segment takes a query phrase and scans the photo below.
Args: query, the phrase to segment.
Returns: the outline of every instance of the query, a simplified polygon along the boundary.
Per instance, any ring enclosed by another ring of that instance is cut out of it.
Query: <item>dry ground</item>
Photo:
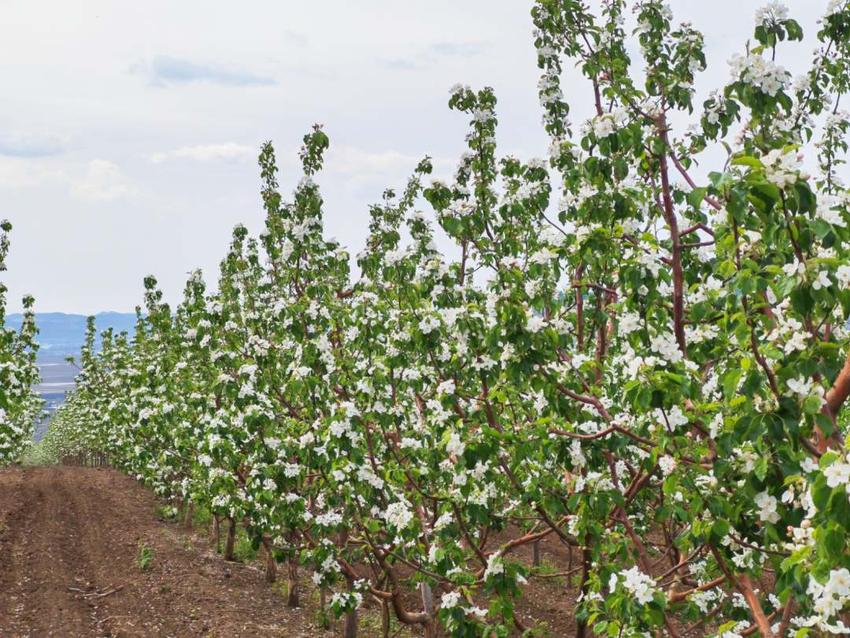
[[[305,574],[301,609],[287,610],[283,596],[265,581],[261,564],[227,563],[211,549],[208,535],[189,533],[177,524],[162,521],[156,516],[158,502],[150,492],[130,478],[111,469],[55,466],[0,470],[0,638],[155,638],[200,636],[236,638],[267,637],[306,638],[334,638],[340,634],[339,622],[329,631],[318,628],[318,594]],[[562,578],[532,579],[518,608],[525,624],[542,630],[541,635],[563,638],[574,635],[572,612],[576,593]],[[553,573],[573,566],[565,547],[551,535],[540,544],[544,563]],[[361,613],[360,638],[380,637],[380,609],[369,600]],[[141,546],[151,549],[151,565],[143,571],[138,564]],[[515,555],[525,562],[531,563],[531,548],[523,547]],[[417,632],[393,627],[392,633],[401,638],[413,636]]]
[[[69,467],[9,469],[0,472],[0,638],[87,637],[182,637],[201,636],[310,638],[330,635],[315,628],[308,610],[287,610],[281,597],[267,584],[256,567],[226,562],[170,525],[157,520],[155,497],[131,479],[112,470]],[[149,569],[143,571],[138,565],[139,551],[144,544],[153,551]]]

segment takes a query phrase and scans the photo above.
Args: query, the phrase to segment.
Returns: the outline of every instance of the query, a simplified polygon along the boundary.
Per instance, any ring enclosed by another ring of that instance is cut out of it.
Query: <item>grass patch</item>
[[[318,627],[327,630],[331,629],[332,623],[332,616],[329,612],[328,608],[322,608],[321,603],[321,595],[319,589],[313,589],[311,593],[311,598],[313,605],[315,608],[315,621]],[[328,595],[328,600],[330,597],[330,592]]]
[[[369,636],[383,636],[383,615],[380,605],[361,608],[359,612],[358,624],[362,635]],[[397,620],[394,614],[390,610],[389,619],[389,630],[388,635],[398,638],[415,638],[417,635],[410,627],[402,624]]]
[[[176,507],[164,504],[156,506],[156,515],[159,520],[167,522],[175,522],[179,513]]]
[[[237,531],[236,541],[234,547],[234,557],[238,562],[247,563],[256,560],[258,552],[252,545],[245,532],[240,527]]]
[[[139,550],[136,562],[139,569],[144,572],[149,570],[152,564],[154,556],[153,550],[145,543],[139,544]]]
[[[194,527],[206,527],[210,525],[212,520],[212,513],[207,507],[201,506],[196,504],[193,511],[192,522]]]
[[[542,559],[540,565],[531,568],[531,573],[535,575],[548,578],[546,579],[560,587],[566,587],[566,580],[564,576],[556,576],[563,570],[559,570],[557,566],[545,559]]]

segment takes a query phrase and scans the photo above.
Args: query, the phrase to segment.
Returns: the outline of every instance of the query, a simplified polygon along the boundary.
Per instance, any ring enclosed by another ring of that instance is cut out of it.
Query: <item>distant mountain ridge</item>
[[[40,360],[62,359],[69,355],[78,355],[84,341],[87,316],[78,314],[54,313],[36,313],[36,322],[39,332],[37,339],[41,347],[39,355]],[[134,332],[136,320],[135,313],[102,312],[95,315],[98,334],[111,327],[118,333],[125,331],[130,335]],[[22,314],[9,314],[7,318],[7,326],[19,330],[23,318]]]

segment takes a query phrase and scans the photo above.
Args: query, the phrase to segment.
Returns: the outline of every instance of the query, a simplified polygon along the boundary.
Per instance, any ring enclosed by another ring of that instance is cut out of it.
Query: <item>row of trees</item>
[[[38,345],[35,339],[37,332],[33,310],[34,299],[30,296],[23,297],[23,320],[19,330],[8,328],[6,320],[7,286],[0,281],[0,467],[17,461],[30,446],[35,424],[41,418],[44,404],[34,387],[40,380],[39,370],[36,364]],[[6,261],[10,246],[9,234],[13,228],[9,221],[4,220],[0,222],[0,272],[6,271]]]
[[[846,320],[850,310],[848,192],[842,180],[850,116],[838,106],[850,83],[850,9],[846,0],[831,2],[820,24],[812,67],[796,79],[779,65],[785,41],[802,40],[801,28],[776,1],[759,11],[752,44],[732,61],[730,81],[695,107],[695,78],[706,66],[703,35],[691,24],[676,24],[664,2],[605,0],[595,14],[580,0],[537,0],[533,9],[544,125],[552,140],[547,159],[526,161],[497,155],[495,95],[455,86],[448,105],[470,117],[466,151],[451,182],[430,180],[430,161],[420,163],[402,192],[387,191],[370,212],[369,235],[351,273],[349,253],[323,235],[323,201],[314,179],[330,142],[319,126],[305,136],[300,154],[303,176],[289,200],[279,192],[273,148],[267,144],[259,155],[267,225],[258,238],[237,226],[213,291],[194,273],[176,310],[165,303],[154,279],[148,278],[134,338],[106,333],[96,354],[91,323],[76,391],[54,421],[47,444],[56,456],[97,451],[165,497],[189,500],[242,525],[253,539],[289,565],[290,591],[296,590],[298,566],[308,565],[317,586],[333,592],[332,608],[344,615],[372,597],[427,635],[502,636],[525,629],[516,608],[532,571],[515,553],[547,536],[572,547],[582,558],[571,578],[578,591],[576,636],[779,636],[848,631],[841,618],[850,604],[850,471],[840,410],[850,390]],[[587,82],[568,91],[593,105],[594,116],[574,127],[560,77],[566,65],[577,65]],[[679,133],[672,127],[696,111],[694,124]]]

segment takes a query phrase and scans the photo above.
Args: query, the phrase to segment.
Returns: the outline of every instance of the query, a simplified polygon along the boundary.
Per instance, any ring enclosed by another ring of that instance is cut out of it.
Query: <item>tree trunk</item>
[[[277,579],[277,566],[270,540],[268,538],[264,537],[262,541],[266,556],[266,563],[265,578],[268,583],[274,583]]]
[[[220,517],[218,514],[213,514],[213,538],[215,545],[215,549],[216,553],[221,553],[221,540]]]
[[[358,630],[358,610],[355,609],[345,614],[342,634],[342,638],[357,638]],[[348,590],[349,592],[353,591],[353,580],[349,578],[348,581]]]
[[[224,558],[227,561],[234,561],[234,553],[236,534],[236,522],[233,517],[228,518],[229,523]]]
[[[287,606],[291,608],[295,608],[299,606],[299,584],[298,559],[296,555],[293,555],[288,558],[287,579],[288,589],[287,602]]]
[[[354,610],[347,613],[344,618],[342,638],[357,638],[358,632],[358,611]]]
[[[587,594],[587,590],[588,582],[591,570],[592,556],[589,545],[592,539],[588,533],[585,538],[585,545],[582,549],[582,565],[581,590],[582,600],[584,600]],[[580,619],[576,612],[576,638],[586,638],[588,629],[586,620]]]
[[[389,605],[387,601],[382,599],[381,602],[382,624],[382,638],[390,638],[391,620],[390,613],[390,609]]]
[[[437,627],[433,594],[432,590],[429,584],[422,582],[419,586],[420,594],[424,612],[428,615],[428,622],[423,626],[424,632],[424,638],[437,638]]]
[[[536,540],[532,545],[533,556],[532,557],[532,563],[533,567],[539,567],[541,563],[541,555],[540,540]]]
[[[192,502],[187,500],[185,508],[183,525],[187,529],[192,529],[193,524],[194,506]]]
[[[327,609],[327,589],[323,585],[320,589],[320,625],[322,629],[330,629],[330,621]]]

